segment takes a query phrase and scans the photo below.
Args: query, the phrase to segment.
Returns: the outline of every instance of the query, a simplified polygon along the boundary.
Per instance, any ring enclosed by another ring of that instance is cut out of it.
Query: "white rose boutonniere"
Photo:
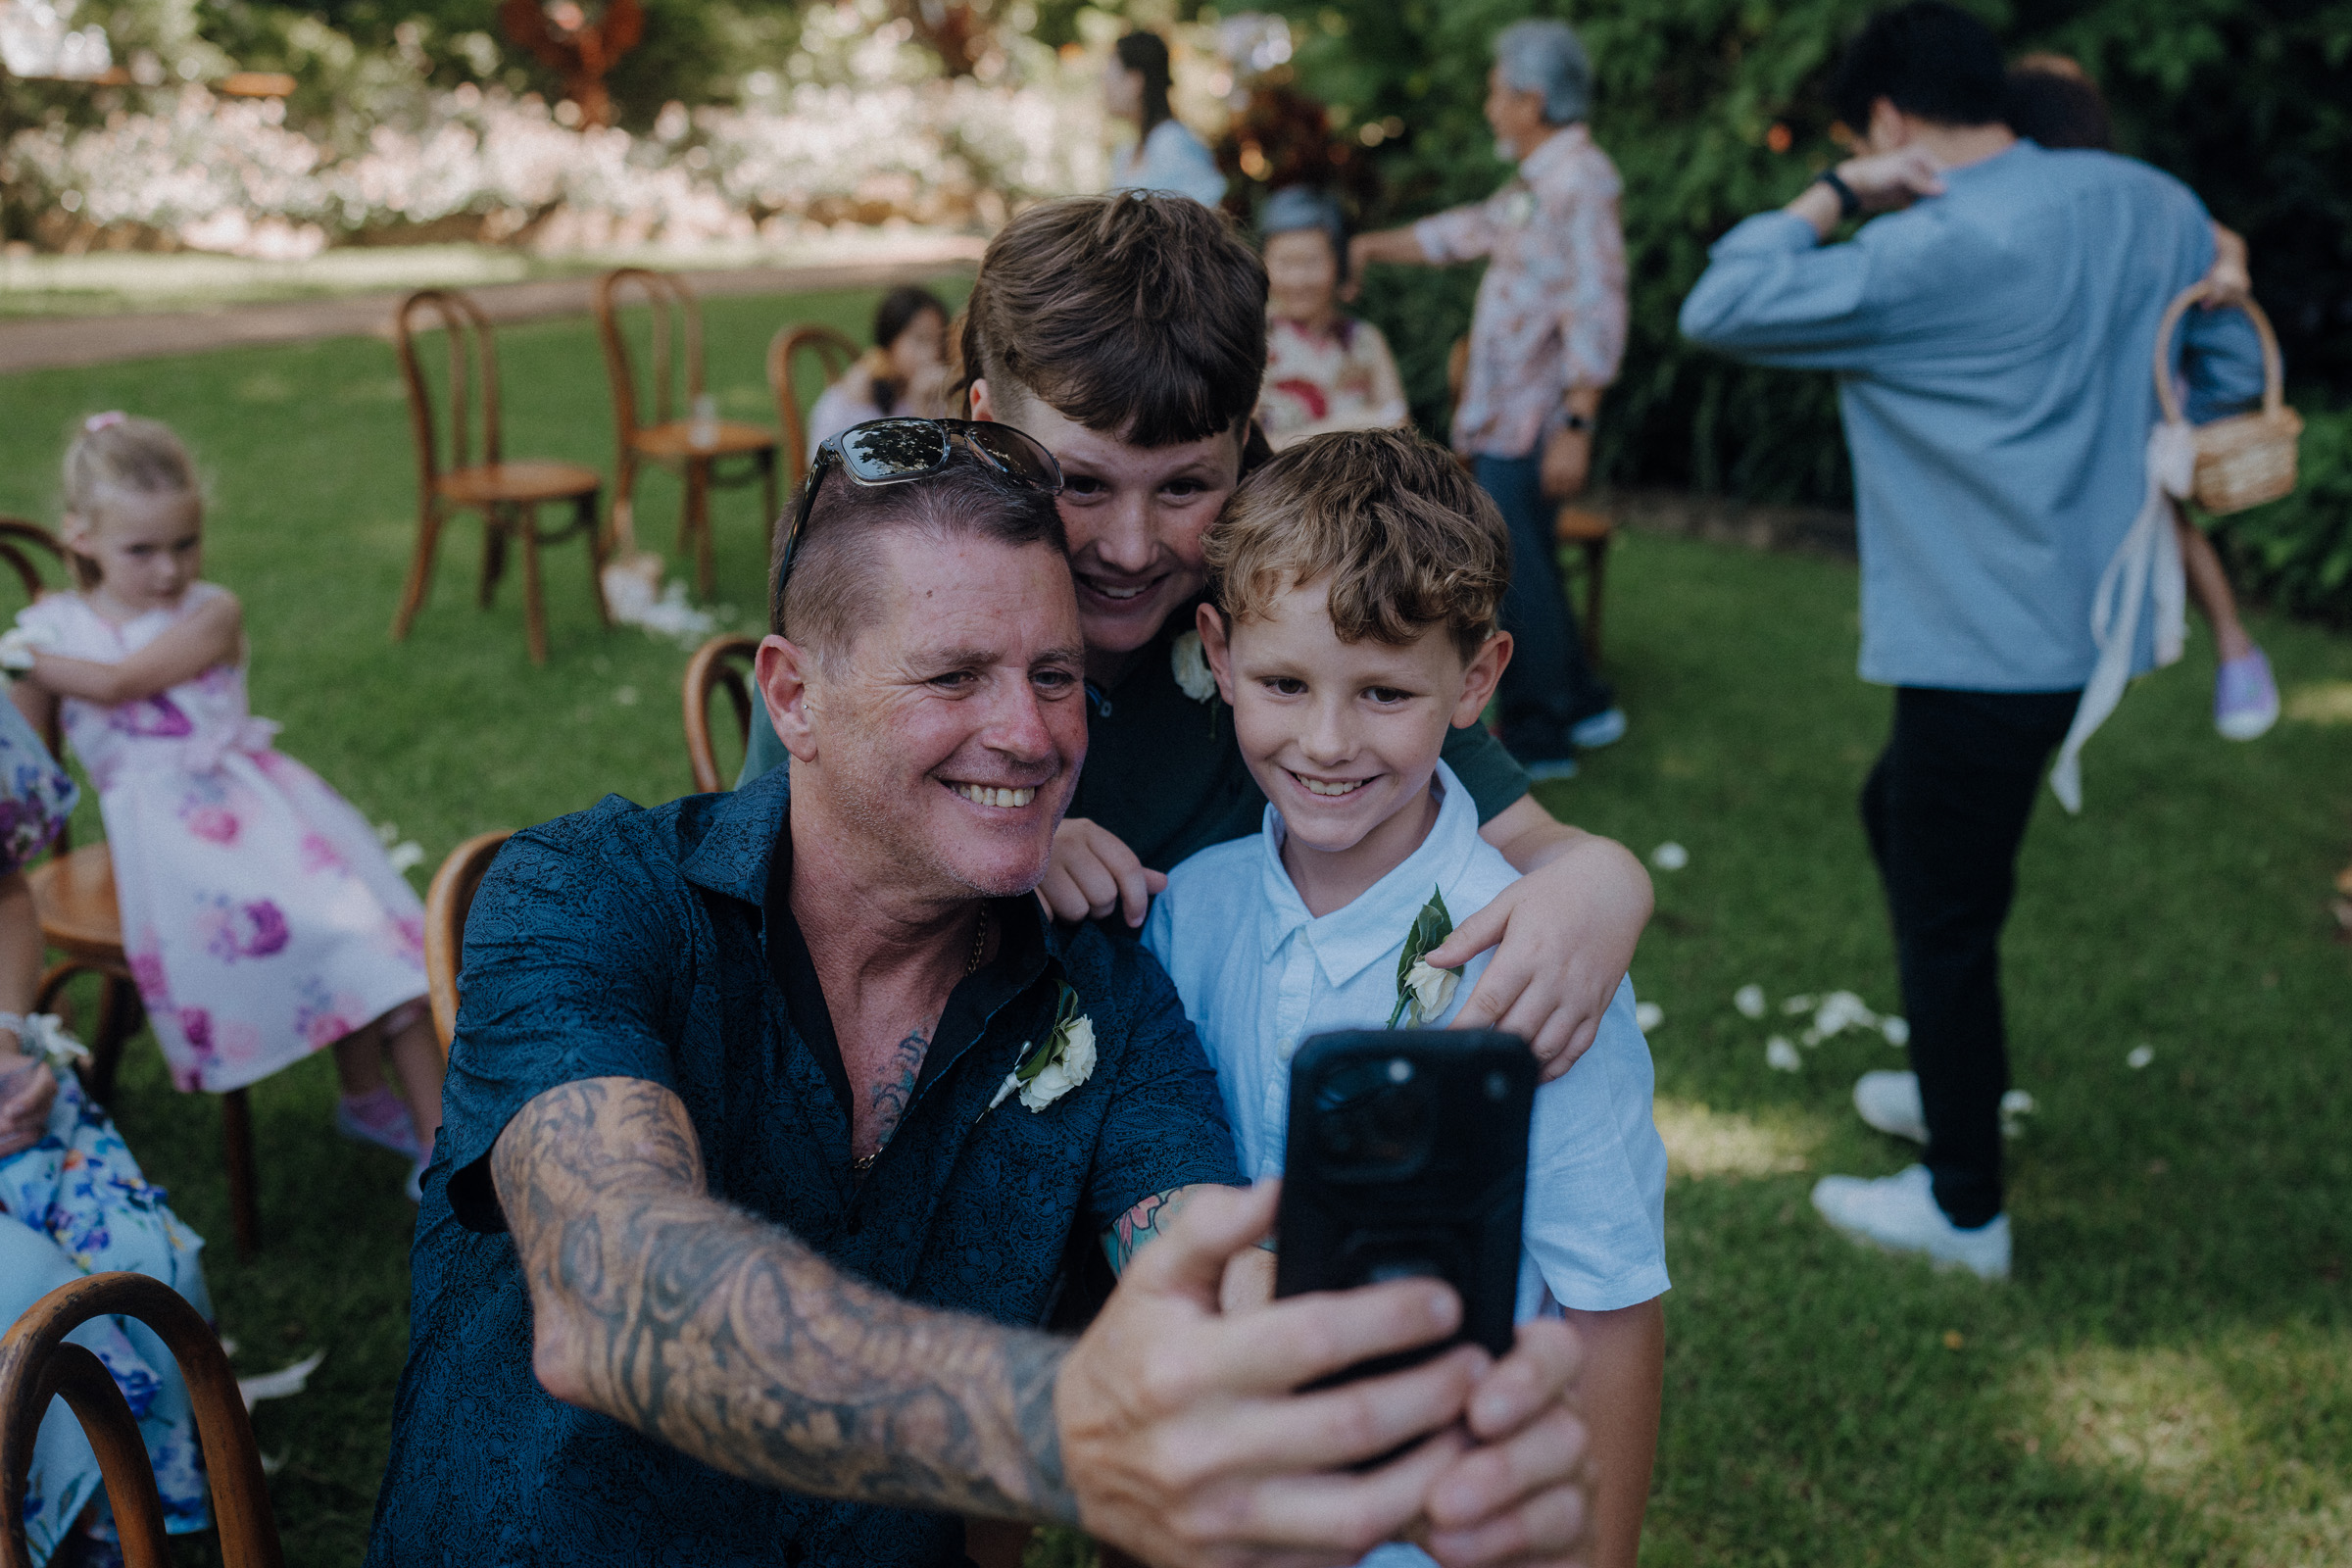
[[[1434,889],[1432,898],[1417,914],[1406,937],[1397,971],[1397,1001],[1385,1027],[1423,1027],[1442,1015],[1453,997],[1463,970],[1460,966],[1442,970],[1428,963],[1425,956],[1440,946],[1452,933],[1453,925],[1440,890]]]
[[[988,1108],[992,1110],[1017,1091],[1022,1105],[1038,1113],[1091,1078],[1098,1058],[1091,1016],[1079,1013],[1077,993],[1065,984],[1061,989],[1055,1021],[1045,1043],[1026,1054],[999,1087]]]
[[[1172,672],[1179,690],[1197,702],[1207,703],[1217,699],[1218,690],[1214,674],[1206,659],[1201,638],[1197,629],[1182,633],[1172,644],[1170,657]]]

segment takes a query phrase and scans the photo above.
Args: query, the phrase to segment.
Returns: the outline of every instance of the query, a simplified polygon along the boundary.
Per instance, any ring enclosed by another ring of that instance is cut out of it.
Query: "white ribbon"
[[[2141,510],[2096,585],[2091,606],[2091,632],[2100,653],[2049,778],[2053,791],[2069,813],[2080,812],[2082,802],[2080,754],[2091,736],[2117,707],[2130,678],[2142,602],[2154,594],[2154,661],[2160,668],[2180,659],[2185,635],[2185,581],[2175,524],[2174,499],[2187,496],[2193,479],[2195,451],[2192,428],[2183,421],[2162,421],[2152,428],[2146,451],[2147,487]]]
[[[249,716],[242,720],[184,742],[180,756],[184,766],[194,773],[208,773],[219,768],[230,754],[255,756],[268,752],[281,727],[275,720]]]

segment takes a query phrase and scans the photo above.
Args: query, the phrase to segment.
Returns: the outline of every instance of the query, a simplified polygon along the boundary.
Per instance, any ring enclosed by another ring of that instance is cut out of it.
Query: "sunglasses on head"
[[[856,484],[872,487],[918,481],[946,470],[958,445],[992,470],[1049,496],[1058,495],[1064,487],[1063,475],[1054,455],[1028,434],[1004,423],[945,418],[888,417],[859,423],[821,444],[800,495],[784,542],[771,599],[779,611],[799,541],[808,521],[819,485],[827,472],[837,466]]]

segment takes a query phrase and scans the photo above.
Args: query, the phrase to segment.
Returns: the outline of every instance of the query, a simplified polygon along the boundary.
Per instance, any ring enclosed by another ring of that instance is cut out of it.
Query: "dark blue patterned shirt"
[[[510,840],[479,890],[466,927],[463,997],[445,1091],[445,1112],[414,1248],[413,1334],[368,1564],[639,1565],[832,1564],[858,1568],[959,1563],[961,1527],[954,1517],[832,1501],[771,1490],[720,1473],[610,1418],[555,1400],[533,1380],[527,1293],[487,1174],[486,1157],[507,1122],[539,1093],[581,1078],[619,1076],[658,1082],[680,1097],[700,1140],[711,1196],[783,1226],[844,1270],[912,1300],[1024,1326],[1045,1322],[1066,1271],[1124,1211],[1156,1191],[1240,1180],[1212,1076],[1169,981],[1141,947],[1093,927],[1052,928],[1026,897],[997,903],[1000,954],[954,992],[900,1127],[863,1182],[852,1178],[848,1088],[816,980],[785,906],[787,778],[780,773],[741,791],[642,809],[616,797]],[[1045,1037],[1065,980],[1094,1023],[1099,1062],[1090,1080],[1042,1111],[987,1103],[1027,1044]]]

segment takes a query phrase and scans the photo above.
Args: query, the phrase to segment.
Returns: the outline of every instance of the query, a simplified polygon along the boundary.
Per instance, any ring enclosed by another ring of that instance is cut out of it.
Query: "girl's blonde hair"
[[[112,411],[90,416],[79,423],[62,464],[64,501],[67,514],[90,528],[97,525],[102,491],[110,489],[147,495],[198,495],[200,486],[193,460],[178,436],[163,422]],[[97,562],[67,545],[68,563],[83,591],[97,587],[100,578]]]

